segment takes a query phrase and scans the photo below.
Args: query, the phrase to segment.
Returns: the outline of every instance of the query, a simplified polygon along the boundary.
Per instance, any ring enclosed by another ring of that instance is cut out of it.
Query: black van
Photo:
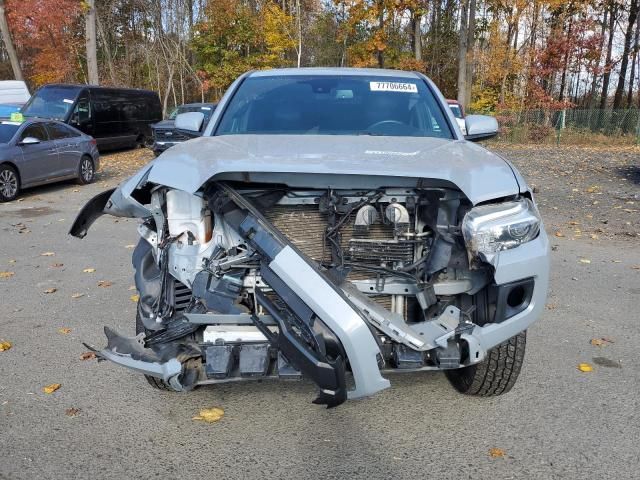
[[[145,90],[90,86],[84,85],[50,84],[39,88],[21,110],[25,117],[38,117],[58,120],[71,125],[96,139],[98,146],[101,150],[128,147],[148,144],[153,140],[150,125],[162,120],[162,110],[158,93]]]

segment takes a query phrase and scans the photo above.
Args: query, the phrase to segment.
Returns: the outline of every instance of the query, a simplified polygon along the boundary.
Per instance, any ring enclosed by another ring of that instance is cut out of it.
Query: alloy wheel
[[[18,180],[16,174],[12,171],[8,169],[0,171],[0,191],[5,198],[12,198],[16,193],[18,189]]]
[[[81,175],[83,180],[88,183],[92,180],[94,172],[93,169],[93,163],[90,159],[86,158],[85,157],[82,161],[81,166]]]

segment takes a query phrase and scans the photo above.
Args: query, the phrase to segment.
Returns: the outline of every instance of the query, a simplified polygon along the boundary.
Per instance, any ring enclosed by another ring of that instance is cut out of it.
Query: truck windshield
[[[79,92],[79,89],[59,87],[43,87],[35,93],[23,108],[22,112],[25,117],[37,117],[60,120],[66,120],[67,115],[74,103]]]
[[[285,134],[366,135],[439,137],[451,139],[453,135],[440,104],[424,81],[418,78],[354,75],[318,75],[264,76],[248,77],[238,88],[224,112],[215,135],[236,134]]]

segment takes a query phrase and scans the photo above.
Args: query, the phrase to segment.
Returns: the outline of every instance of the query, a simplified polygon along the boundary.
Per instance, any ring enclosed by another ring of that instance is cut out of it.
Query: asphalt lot
[[[408,374],[391,376],[392,387],[373,398],[350,402],[330,411],[311,404],[314,393],[312,384],[267,382],[206,387],[184,395],[153,391],[140,376],[110,364],[81,359],[85,343],[104,346],[103,325],[133,334],[135,307],[130,255],[136,239],[135,221],[102,217],[83,241],[66,235],[75,214],[87,199],[121,180],[127,172],[151,158],[142,150],[103,157],[103,170],[97,183],[82,188],[70,182],[27,191],[20,201],[0,205],[0,272],[14,272],[0,279],[0,339],[12,342],[12,348],[0,353],[0,479],[151,478],[475,478],[594,478],[638,479],[640,424],[639,298],[640,294],[639,150],[534,149],[501,147],[535,186],[553,246],[551,291],[545,316],[530,331],[525,367],[514,390],[503,397],[484,399],[461,396],[450,387],[442,374]],[[192,420],[200,408],[223,407],[224,419],[212,425]],[[593,365],[594,371],[583,374],[576,366],[584,361]],[[62,386],[52,394],[43,393],[44,386],[57,383]],[[600,347],[589,342],[605,337]]]

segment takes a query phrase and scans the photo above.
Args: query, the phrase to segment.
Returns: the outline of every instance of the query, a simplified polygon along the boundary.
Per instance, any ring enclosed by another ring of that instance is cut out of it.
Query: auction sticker
[[[414,93],[418,93],[417,85],[412,83],[390,82],[386,82],[377,81],[373,82],[370,82],[370,91],[386,91],[395,92]]]

